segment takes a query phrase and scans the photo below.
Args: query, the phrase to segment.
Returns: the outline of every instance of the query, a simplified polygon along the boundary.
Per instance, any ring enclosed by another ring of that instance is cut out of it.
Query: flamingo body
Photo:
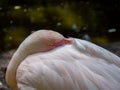
[[[87,41],[82,40],[74,38],[66,38],[62,35],[56,32],[49,30],[38,30],[38,31],[27,37],[21,44],[13,56],[7,68],[6,77],[6,81],[12,90],[120,90],[120,58],[114,54],[94,44]]]
[[[18,88],[21,90],[120,90],[120,59],[119,57],[104,49],[98,46],[87,41],[82,40],[74,38],[71,39],[73,39],[73,43],[69,45],[65,45],[57,48],[53,50],[46,52],[41,52],[31,55],[30,55],[25,59],[23,61],[19,66],[17,72],[17,76],[16,74]]]

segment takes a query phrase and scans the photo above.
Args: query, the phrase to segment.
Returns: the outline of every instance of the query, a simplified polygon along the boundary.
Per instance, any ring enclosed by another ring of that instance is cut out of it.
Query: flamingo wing
[[[17,71],[17,77],[16,75],[17,80],[17,84],[20,90],[119,90],[120,88],[120,62],[120,58],[106,50],[98,46],[87,41],[82,40],[78,39],[74,39],[74,43],[70,45],[66,45],[61,47],[59,47],[54,50],[47,52],[34,54],[27,57],[20,65]]]

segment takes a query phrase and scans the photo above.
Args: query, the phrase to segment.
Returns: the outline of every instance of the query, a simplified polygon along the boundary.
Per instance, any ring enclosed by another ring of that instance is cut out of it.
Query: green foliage
[[[16,47],[27,37],[28,33],[27,29],[22,27],[10,27],[12,28],[7,28],[3,30],[5,32],[4,43],[6,45],[5,48],[9,49],[14,47],[15,48]]]
[[[31,23],[41,23],[39,24],[46,22],[45,13],[44,14],[45,8],[43,7],[38,7],[36,8],[30,8],[27,13],[27,17],[29,18]]]
[[[53,20],[50,20],[54,22],[54,24],[57,24],[59,21],[61,23],[61,27],[63,27],[63,29],[71,29],[72,25],[75,24],[80,27],[81,27],[82,23],[82,21],[81,17],[80,17],[76,14],[70,9],[70,6],[67,7],[63,6],[65,7],[57,6],[50,6],[49,8],[48,6],[46,10],[48,11],[46,11],[48,16],[46,17],[49,17],[48,20],[49,18]]]
[[[65,0],[55,2],[54,0],[46,0],[48,1],[37,0],[31,1],[33,0],[27,1],[29,0],[23,1],[25,0],[20,1],[10,2],[12,4],[11,6],[8,2],[8,0],[1,0],[0,3],[1,7],[0,8],[0,20],[4,22],[0,22],[0,23],[2,26],[0,28],[2,32],[2,33],[1,32],[2,37],[0,38],[2,39],[1,41],[5,43],[5,46],[4,46],[0,43],[1,46],[7,48],[12,48],[18,46],[18,45],[26,36],[28,32],[28,28],[30,30],[37,30],[43,28],[47,29],[51,29],[62,32],[66,33],[70,33],[74,34],[75,31],[75,36],[77,35],[75,29],[79,31],[80,31],[82,27],[86,26],[88,30],[88,34],[93,35],[94,35],[94,32],[97,35],[105,30],[103,26],[103,23],[101,23],[101,17],[103,14],[103,12],[102,11],[98,9],[99,5],[93,3],[81,1],[77,2],[78,3],[71,1],[70,2]],[[102,41],[97,39],[93,41],[97,41],[100,42]],[[74,25],[76,27],[73,29]],[[5,34],[6,35],[2,35],[3,34]]]
[[[82,3],[82,5],[80,2],[80,8],[75,11],[73,8],[74,7],[76,7],[74,3],[72,6],[68,3],[65,3],[61,6],[55,5],[51,5],[51,4],[46,6],[42,6],[30,7],[25,8],[22,6],[17,5],[13,7],[12,6],[8,12],[7,10],[7,16],[13,20],[14,22],[15,20],[15,24],[22,25],[23,27],[27,24],[30,24],[29,27],[32,27],[32,25],[35,25],[46,28],[46,27],[50,28],[65,29],[72,29],[72,25],[74,25],[75,24],[79,30],[82,26],[87,26],[88,28],[92,30],[96,30],[97,27],[98,29],[99,20],[97,19],[98,14],[96,10],[95,11],[93,5],[87,5]]]
[[[94,42],[94,43],[102,45],[103,44],[109,43],[109,41],[107,37],[105,36],[101,36],[103,37],[98,37],[92,38],[92,42]]]

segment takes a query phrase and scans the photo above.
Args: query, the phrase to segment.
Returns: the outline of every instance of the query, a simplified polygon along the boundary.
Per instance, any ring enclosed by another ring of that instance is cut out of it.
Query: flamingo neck
[[[22,50],[17,50],[13,56],[7,68],[6,76],[6,80],[10,87],[11,88],[14,90],[17,90],[17,85],[16,76],[16,72],[20,64],[28,55],[27,53],[20,51]]]

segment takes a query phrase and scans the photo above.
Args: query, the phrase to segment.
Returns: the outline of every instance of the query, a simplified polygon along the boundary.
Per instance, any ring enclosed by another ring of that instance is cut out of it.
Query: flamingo
[[[120,58],[114,54],[103,48],[88,41],[83,40],[75,38],[66,38],[62,35],[57,32],[50,30],[38,30],[29,36],[23,41],[14,54],[8,65],[6,73],[6,81],[10,88],[14,90],[120,90]]]

